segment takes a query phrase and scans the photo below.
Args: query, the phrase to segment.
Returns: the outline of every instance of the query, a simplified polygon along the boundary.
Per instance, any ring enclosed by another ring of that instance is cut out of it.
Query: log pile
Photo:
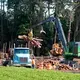
[[[62,55],[63,51],[62,46],[61,47],[58,43],[54,43],[52,46],[52,50],[50,50],[51,55],[55,56]]]
[[[61,65],[60,60],[56,59],[58,60],[50,59],[43,59],[43,61],[39,59],[36,59],[36,67],[37,69],[41,69],[54,70],[70,70],[74,69],[70,66],[66,64],[62,64]]]
[[[73,68],[68,65],[64,64],[60,64],[58,69],[61,70],[73,70],[71,69]]]

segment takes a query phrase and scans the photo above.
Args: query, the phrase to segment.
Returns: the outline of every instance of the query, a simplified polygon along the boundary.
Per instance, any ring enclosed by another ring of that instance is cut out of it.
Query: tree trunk
[[[74,41],[75,43],[76,39],[78,29],[79,21],[77,17],[76,22],[76,28],[74,34]]]
[[[1,46],[3,49],[3,13],[2,11],[1,20]],[[3,12],[3,5],[2,7],[3,3],[2,0],[1,1],[1,9]]]

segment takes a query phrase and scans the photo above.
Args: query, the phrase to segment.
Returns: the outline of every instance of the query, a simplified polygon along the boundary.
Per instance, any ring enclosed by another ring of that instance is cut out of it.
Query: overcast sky
[[[7,11],[7,0],[6,1],[4,4],[4,10]],[[1,2],[0,3],[0,10],[1,8]],[[3,9],[3,8],[2,7],[2,9]],[[0,1],[1,1],[1,0],[0,0]]]

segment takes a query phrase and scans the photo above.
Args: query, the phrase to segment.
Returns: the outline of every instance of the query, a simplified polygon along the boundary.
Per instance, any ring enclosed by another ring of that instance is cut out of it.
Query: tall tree
[[[80,34],[80,27],[79,29],[80,23],[79,25],[80,21],[80,4],[78,2],[75,6],[75,14],[74,19],[75,25],[74,23],[75,27],[73,28],[74,30],[74,41],[79,41],[80,39],[78,35]]]
[[[0,12],[0,32],[1,36],[0,34],[1,40],[0,38],[1,45],[0,43],[2,49],[3,45],[3,44],[7,39],[5,32],[6,34],[5,30],[7,29],[7,21],[5,9],[6,7],[6,0],[0,0],[0,9],[1,7]]]

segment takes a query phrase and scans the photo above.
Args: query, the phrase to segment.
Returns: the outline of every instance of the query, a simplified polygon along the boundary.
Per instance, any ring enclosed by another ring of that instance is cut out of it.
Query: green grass
[[[50,70],[42,70],[32,69],[21,67],[0,67],[0,80],[80,80],[80,74],[76,74],[63,72]]]

